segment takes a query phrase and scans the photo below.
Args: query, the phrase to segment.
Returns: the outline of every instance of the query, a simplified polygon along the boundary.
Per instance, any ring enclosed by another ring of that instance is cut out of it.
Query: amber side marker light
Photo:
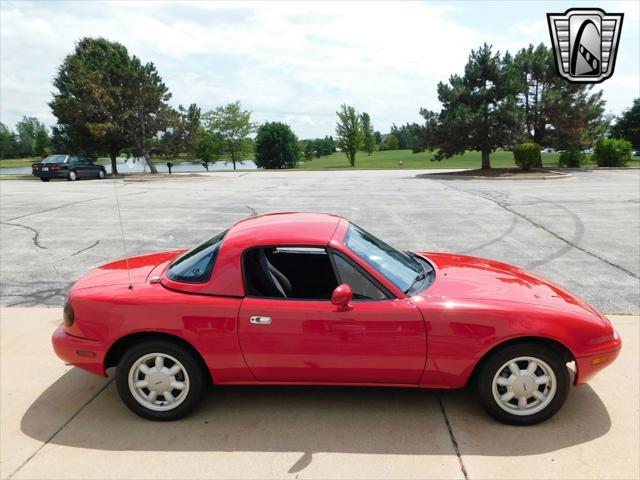
[[[593,365],[597,365],[606,362],[608,359],[608,355],[604,355],[602,356],[594,357],[591,361],[590,363]]]
[[[91,351],[81,350],[76,350],[76,354],[81,357],[91,358],[95,358],[96,357],[96,353]]]

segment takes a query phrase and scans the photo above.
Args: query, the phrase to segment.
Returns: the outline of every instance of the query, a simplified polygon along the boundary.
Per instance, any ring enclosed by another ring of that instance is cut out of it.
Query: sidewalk
[[[540,426],[518,428],[501,425],[486,417],[468,392],[441,393],[408,389],[226,387],[213,390],[193,416],[174,423],[154,423],[138,418],[122,405],[111,381],[64,365],[53,353],[49,338],[62,313],[58,308],[6,308],[0,310],[1,393],[0,478],[10,478],[360,478],[464,478],[465,472],[468,478],[639,478],[639,319],[636,315],[611,317],[625,342],[619,359],[586,387],[572,388],[567,402],[559,414]]]

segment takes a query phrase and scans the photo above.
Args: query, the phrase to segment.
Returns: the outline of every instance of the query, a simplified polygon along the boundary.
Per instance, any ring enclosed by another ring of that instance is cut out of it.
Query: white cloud
[[[37,115],[51,125],[55,121],[46,104],[50,100],[51,80],[64,56],[73,50],[74,42],[84,36],[102,36],[122,43],[145,61],[154,61],[173,94],[174,104],[195,102],[207,109],[238,99],[255,113],[256,120],[288,121],[301,138],[333,133],[336,107],[343,101],[370,113],[375,127],[385,132],[393,122],[419,121],[419,107],[438,108],[436,84],[455,72],[461,72],[470,50],[487,41],[501,50],[522,48],[528,44],[548,40],[542,12],[538,20],[518,22],[500,31],[484,32],[481,18],[460,22],[464,4],[442,5],[433,3],[335,2],[285,2],[231,3],[211,2],[15,3],[3,2],[1,6],[0,61],[0,116],[3,122],[12,125],[23,115]],[[637,78],[637,70],[624,73]]]

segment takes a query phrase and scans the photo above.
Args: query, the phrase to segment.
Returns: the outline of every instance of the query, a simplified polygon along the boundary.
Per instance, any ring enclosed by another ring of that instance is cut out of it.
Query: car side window
[[[338,278],[341,283],[345,283],[349,285],[353,292],[353,296],[354,300],[383,300],[388,298],[386,294],[382,291],[370,280],[364,275],[354,266],[342,256],[334,253],[332,256]]]
[[[266,298],[277,298],[303,300],[330,300],[332,294],[338,283],[327,251],[321,247],[284,246],[252,248],[243,254],[243,271],[246,291],[248,296]]]

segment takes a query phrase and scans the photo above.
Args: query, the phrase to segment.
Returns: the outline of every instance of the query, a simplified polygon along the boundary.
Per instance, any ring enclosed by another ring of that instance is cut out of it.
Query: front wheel
[[[39,177],[41,178],[39,179],[43,182],[49,182],[50,180],[50,178]]]
[[[476,389],[480,400],[486,410],[495,418],[505,423],[515,425],[532,425],[546,420],[555,414],[562,406],[567,398],[570,382],[570,377],[565,361],[557,352],[541,344],[529,343],[509,346],[495,352],[483,362],[476,378]]]
[[[106,173],[104,169],[99,169],[98,176],[99,179],[104,179],[106,175]]]
[[[180,419],[190,413],[197,405],[201,398],[204,388],[204,375],[196,358],[187,350],[171,342],[159,340],[142,343],[129,349],[123,356],[118,364],[116,375],[116,382],[119,395],[125,404],[135,413],[144,418],[163,421]]]

